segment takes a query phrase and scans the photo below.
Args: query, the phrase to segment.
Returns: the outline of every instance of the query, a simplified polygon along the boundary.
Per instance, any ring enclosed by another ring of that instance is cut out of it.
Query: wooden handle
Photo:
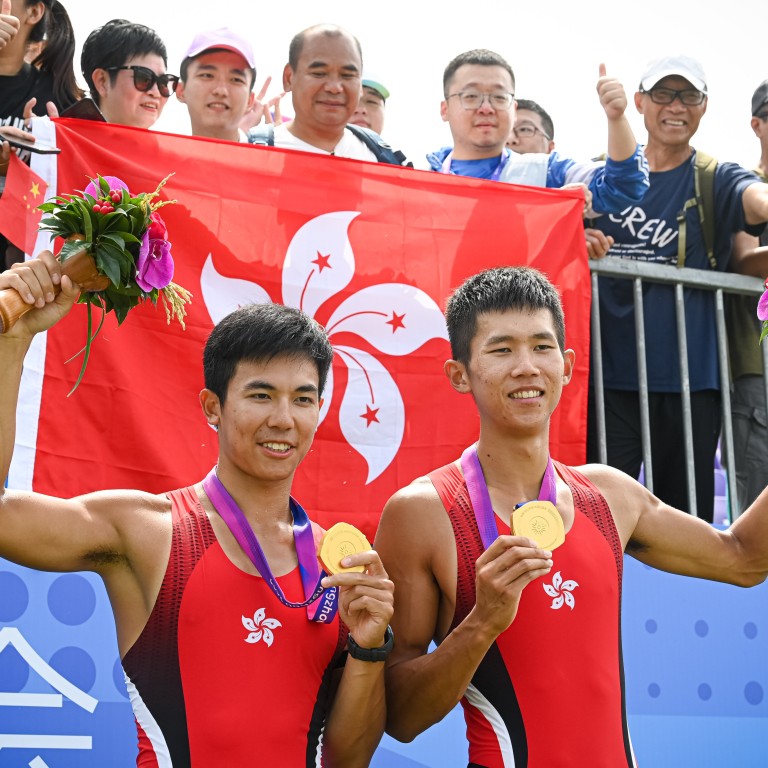
[[[103,290],[109,286],[109,279],[99,273],[93,258],[85,248],[70,254],[62,263],[62,274],[68,276],[84,290],[91,291]],[[12,288],[0,290],[0,334],[6,333],[27,312],[35,308],[35,304],[27,304],[16,290]],[[54,285],[54,295],[58,295],[61,290],[60,285]]]
[[[16,289],[9,288],[0,290],[0,333],[4,334],[9,331],[22,316],[35,307],[35,305],[26,303]],[[61,290],[59,286],[55,286],[55,291],[57,294]]]

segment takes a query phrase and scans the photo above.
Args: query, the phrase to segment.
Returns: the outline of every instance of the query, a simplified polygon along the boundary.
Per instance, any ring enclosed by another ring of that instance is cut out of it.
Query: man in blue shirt
[[[650,189],[641,202],[595,220],[592,225],[614,239],[610,256],[701,269],[727,269],[732,235],[742,230],[759,235],[768,216],[768,184],[734,163],[718,163],[714,178],[714,251],[709,258],[696,200],[694,169],[696,150],[689,144],[707,108],[707,80],[700,63],[685,56],[659,58],[648,66],[634,99],[643,118],[649,136],[644,153],[650,167]],[[673,286],[647,282],[643,291],[651,428],[654,493],[670,505],[687,511],[688,503],[683,436],[681,393]],[[636,477],[642,460],[632,281],[612,278],[600,278],[600,301],[608,463]],[[714,457],[721,424],[714,299],[712,292],[685,289],[685,303],[698,516],[712,522],[714,493]],[[587,460],[597,460],[595,428],[591,426]],[[685,238],[682,244],[678,216],[686,219]]]
[[[531,153],[522,155],[510,151],[505,145],[515,118],[514,73],[504,58],[490,50],[478,49],[460,54],[447,65],[443,79],[444,99],[441,105],[441,116],[450,126],[454,147],[445,147],[427,156],[431,169],[440,172],[534,186],[559,188],[569,184],[584,183],[591,194],[591,209],[598,214],[618,211],[640,200],[648,187],[647,167],[625,115],[627,100],[623,87],[616,79],[607,77],[602,64],[597,89],[608,120],[607,162],[579,163],[556,154]]]

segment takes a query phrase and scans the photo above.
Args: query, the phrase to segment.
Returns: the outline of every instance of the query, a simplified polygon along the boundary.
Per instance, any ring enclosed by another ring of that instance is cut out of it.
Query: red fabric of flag
[[[590,288],[581,216],[583,201],[580,193],[522,187],[311,154],[170,135],[84,121],[59,120],[57,127],[59,193],[81,189],[97,174],[118,176],[135,192],[152,190],[165,175],[174,173],[162,194],[178,203],[163,208],[176,268],[174,280],[194,293],[185,330],[167,323],[161,307],[144,306],[134,310],[119,329],[110,316],[93,346],[87,373],[77,392],[67,398],[80,363],[65,364],[85,340],[85,307],[79,306],[48,334],[33,482],[35,490],[65,497],[101,488],[129,487],[158,492],[198,481],[216,461],[217,437],[204,420],[198,402],[203,344],[215,321],[247,301],[275,301],[301,307],[327,328],[336,353],[314,446],[297,472],[294,494],[322,526],[346,519],[372,536],[383,504],[394,491],[433,468],[457,458],[463,448],[477,438],[478,422],[472,400],[453,391],[442,370],[450,351],[441,310],[450,291],[472,274],[495,265],[528,264],[544,270],[561,290],[566,310],[568,345],[577,351],[576,372],[552,421],[552,456],[573,464],[584,460]]]
[[[9,241],[28,254],[32,252],[37,236],[37,229],[43,213],[36,207],[44,202],[47,184],[11,151],[5,187],[0,199],[0,231]]]

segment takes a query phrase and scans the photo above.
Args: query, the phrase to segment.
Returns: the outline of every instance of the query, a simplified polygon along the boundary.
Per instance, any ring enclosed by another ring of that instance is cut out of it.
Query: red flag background
[[[12,243],[26,253],[32,253],[37,236],[37,229],[43,213],[36,208],[45,198],[47,186],[43,179],[33,172],[30,167],[20,160],[15,153],[11,152],[5,187],[0,199],[0,232]]]
[[[552,421],[552,456],[577,465],[584,459],[589,332],[590,281],[581,218],[583,199],[577,192],[521,187],[316,155],[150,132],[119,126],[64,119],[57,121],[58,193],[82,189],[95,174],[120,176],[133,192],[151,191],[162,177],[174,172],[163,193],[178,203],[163,209],[176,266],[175,281],[194,293],[185,331],[167,323],[161,307],[140,306],[119,329],[110,315],[95,343],[86,375],[78,390],[67,399],[80,362],[64,363],[84,345],[86,309],[80,306],[48,334],[41,384],[25,384],[24,400],[39,400],[32,486],[40,492],[66,497],[104,488],[128,487],[160,492],[198,481],[216,461],[216,436],[203,419],[197,397],[202,386],[201,349],[214,322],[244,301],[271,300],[301,306],[328,328],[336,353],[321,424],[312,449],[297,474],[295,494],[321,526],[345,518],[372,536],[383,504],[394,491],[433,468],[456,458],[477,436],[478,423],[471,399],[454,393],[441,369],[450,354],[440,310],[450,292],[468,276],[489,266],[526,263],[544,270],[562,292],[566,310],[567,344],[576,350],[577,370]]]

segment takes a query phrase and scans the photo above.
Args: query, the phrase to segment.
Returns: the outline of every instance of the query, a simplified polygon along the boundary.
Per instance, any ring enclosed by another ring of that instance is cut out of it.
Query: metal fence
[[[677,333],[689,508],[695,515],[696,501],[686,324],[684,305],[684,288],[694,288],[711,291],[715,296],[718,356],[721,386],[722,422],[721,446],[727,467],[729,511],[731,521],[739,514],[739,507],[735,468],[738,460],[734,455],[734,450],[729,383],[728,341],[724,311],[724,293],[753,295],[756,301],[765,289],[762,279],[734,274],[648,263],[611,257],[590,261],[592,288],[592,363],[595,394],[598,457],[601,463],[607,463],[600,319],[598,275],[622,278],[633,282],[636,344],[644,474],[646,488],[653,491],[645,331],[643,309],[643,282],[656,282],[674,285],[675,291]],[[762,347],[764,371],[768,369],[768,343]],[[767,402],[768,398],[768,377],[764,377]]]

